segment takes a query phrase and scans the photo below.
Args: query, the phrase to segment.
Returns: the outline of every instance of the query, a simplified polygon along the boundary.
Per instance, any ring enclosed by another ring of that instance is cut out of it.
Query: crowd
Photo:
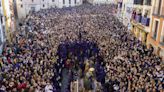
[[[1,57],[0,58],[0,90],[4,92],[70,92],[71,88],[70,87],[71,82],[77,79],[79,79],[74,76],[80,76],[78,78],[83,80],[84,84],[79,91],[84,92],[114,92],[112,91],[121,92],[136,92],[163,92],[164,86],[163,82],[164,74],[163,70],[164,68],[164,61],[159,57],[153,54],[153,50],[149,49],[133,36],[127,29],[114,15],[115,8],[111,5],[86,5],[88,4],[74,7],[59,9],[48,9],[35,12],[31,14],[26,18],[24,23],[16,33],[12,43],[6,43]],[[68,80],[64,79],[66,76],[70,76]],[[98,83],[100,87],[97,86]]]

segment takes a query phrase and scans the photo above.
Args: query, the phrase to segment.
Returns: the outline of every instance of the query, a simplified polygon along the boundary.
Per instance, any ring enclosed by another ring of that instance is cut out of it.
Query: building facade
[[[150,23],[152,19],[152,16],[153,6],[152,6],[155,0],[134,0],[133,10],[132,12],[131,23],[132,27],[131,30],[137,38],[141,41],[146,44],[147,42],[147,36],[150,31],[150,24],[152,23]]]
[[[131,25],[130,20],[132,15],[133,5],[133,1],[135,0],[119,0],[118,3],[118,10],[117,15],[118,17],[125,26],[128,26],[129,31],[131,28],[131,27],[130,23]]]
[[[15,30],[16,26],[15,25],[15,15],[13,11],[14,11],[14,7],[13,6],[14,0],[0,0],[0,54],[1,54],[3,46],[3,45],[6,41],[11,42],[12,40],[12,34]]]
[[[154,50],[155,54],[159,55],[159,56],[163,57],[164,60],[164,0],[154,0],[153,8],[153,12],[151,25],[150,30],[151,30],[149,34],[148,35],[147,41],[148,40],[147,44],[150,49],[151,46]]]
[[[0,55],[2,52],[3,44],[5,41],[5,37],[6,39],[5,34],[5,23],[3,11],[2,0],[0,0]]]
[[[114,3],[112,4],[117,4],[117,0],[88,0],[89,3],[94,4],[109,4]]]
[[[16,0],[16,5],[17,3],[16,7],[17,5],[18,17],[19,19],[24,18],[28,15],[30,11],[38,11],[42,9],[52,8],[53,6],[53,8],[57,7],[59,8],[68,7],[77,6],[82,4],[82,0]]]
[[[116,14],[118,18],[122,18],[122,14],[123,16],[122,12],[123,2],[123,0],[118,0],[117,3],[117,14]]]
[[[2,0],[2,5],[3,13],[5,21],[5,28],[6,38],[10,43],[12,39],[10,38],[12,38],[12,34],[15,30],[15,19],[13,9],[13,1],[15,0]]]

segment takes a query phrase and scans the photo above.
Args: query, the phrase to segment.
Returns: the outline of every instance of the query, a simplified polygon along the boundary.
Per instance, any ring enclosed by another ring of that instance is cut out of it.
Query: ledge
[[[164,18],[164,15],[155,14],[153,13],[152,15],[160,18],[160,17]]]
[[[156,41],[156,38],[155,38],[151,36],[152,40]]]
[[[160,45],[163,46],[164,46],[164,42],[160,42]]]

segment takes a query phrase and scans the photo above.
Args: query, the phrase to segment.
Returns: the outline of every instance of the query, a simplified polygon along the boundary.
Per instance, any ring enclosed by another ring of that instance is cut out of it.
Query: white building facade
[[[120,10],[122,11],[120,12],[119,13],[119,17],[121,17],[122,21],[125,26],[128,26],[129,30],[131,28],[130,21],[132,14],[134,4],[134,0],[120,0],[122,5],[120,6],[122,6]]]
[[[117,3],[116,0],[88,0],[89,3],[94,4],[112,4],[110,3],[115,4]]]
[[[0,55],[2,53],[3,45],[4,41],[5,43],[5,37],[6,39],[5,34],[5,23],[3,11],[2,0],[0,0]]]
[[[38,11],[42,9],[52,8],[53,6],[53,8],[56,7],[61,8],[66,7],[70,7],[77,6],[82,4],[82,0],[18,0],[16,1],[17,5],[18,17],[19,19],[27,17],[25,16],[28,15],[30,11]]]

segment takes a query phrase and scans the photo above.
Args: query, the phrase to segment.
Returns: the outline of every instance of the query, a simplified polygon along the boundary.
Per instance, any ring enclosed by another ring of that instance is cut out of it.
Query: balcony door
[[[153,27],[153,35],[152,35],[155,40],[156,40],[157,34],[159,27],[159,20],[155,20]]]
[[[154,13],[155,14],[159,15],[161,10],[161,3],[162,5],[161,0],[155,0]]]
[[[35,12],[35,7],[31,7],[31,11],[34,12]]]

